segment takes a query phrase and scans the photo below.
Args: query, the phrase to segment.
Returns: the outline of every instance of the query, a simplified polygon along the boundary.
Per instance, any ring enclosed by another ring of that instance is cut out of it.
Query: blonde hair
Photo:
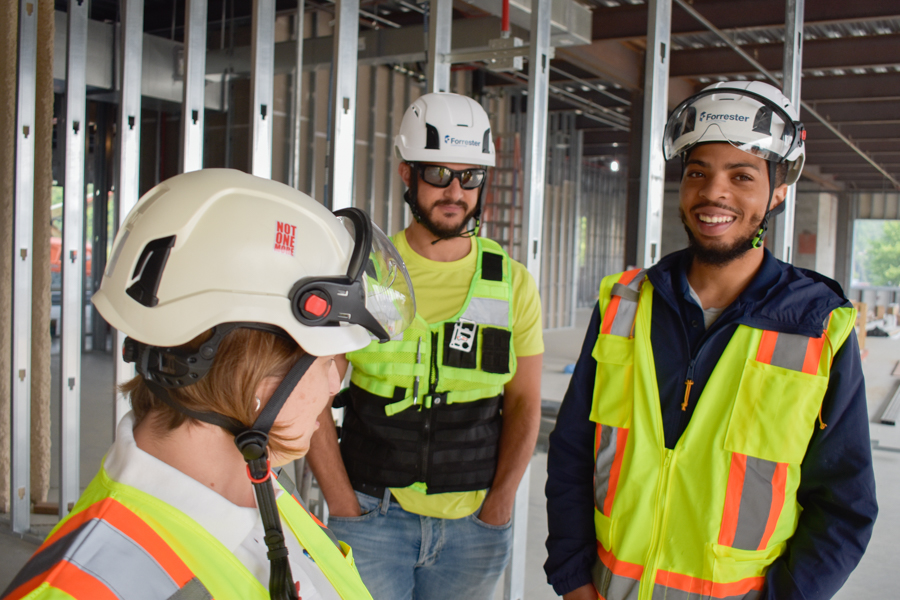
[[[269,377],[283,378],[289,370],[306,352],[295,342],[269,332],[239,327],[227,334],[220,344],[211,368],[205,377],[189,386],[167,390],[172,400],[194,411],[218,413],[233,418],[250,428],[256,418],[256,391],[263,380]],[[161,436],[193,419],[171,407],[153,394],[147,386],[142,376],[138,376],[120,386],[120,391],[130,397],[136,425],[151,416]],[[287,439],[280,436],[276,425],[269,434],[269,447],[272,451],[285,452]],[[211,331],[207,331],[182,347],[196,349],[211,336]]]

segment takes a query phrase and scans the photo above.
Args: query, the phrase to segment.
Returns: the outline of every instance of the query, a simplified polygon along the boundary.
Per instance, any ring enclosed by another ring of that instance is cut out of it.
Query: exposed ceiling
[[[806,1],[801,98],[898,181],[900,178],[900,2],[880,0],[812,0]],[[643,0],[593,0],[593,45],[559,50],[554,64],[567,71],[570,63],[590,72],[600,80],[617,82],[632,93],[639,91],[647,24],[647,7]],[[739,79],[766,79],[763,75],[674,2],[672,10],[672,51],[670,65],[670,107],[712,82]],[[782,64],[785,12],[785,0],[693,0],[690,6],[714,25],[729,34],[736,44],[780,78]],[[801,110],[801,119],[807,127],[807,177],[826,187],[853,190],[893,190],[893,183],[805,110]],[[614,129],[592,126],[585,143],[586,151],[605,154],[613,141],[623,141]],[[614,106],[595,94],[591,101]]]
[[[806,0],[801,98],[895,179],[900,182],[900,2],[893,0]],[[550,111],[582,111],[576,125],[584,131],[584,155],[600,159],[627,158],[631,141],[641,139],[630,131],[633,118],[640,115],[643,62],[648,18],[646,0],[580,0],[593,9],[592,45],[556,47],[556,58],[552,61]],[[669,97],[670,107],[712,82],[734,79],[765,79],[755,68],[673,1]],[[786,0],[690,0],[691,7],[718,28],[768,70],[781,77]],[[864,190],[893,190],[893,183],[806,110],[800,111],[808,132],[806,177],[829,189]],[[422,7],[413,0],[362,0],[361,25],[365,28],[393,29],[422,23]],[[178,39],[182,35],[184,0],[146,0],[145,31]],[[224,18],[250,22],[250,0],[209,0],[210,30]],[[92,19],[116,20],[118,3],[114,0],[92,0]],[[485,17],[485,11],[461,0],[454,0],[454,19]],[[517,77],[487,74],[487,84],[522,85],[525,73]],[[279,12],[296,11],[297,0],[276,0]],[[331,9],[331,0],[306,0],[306,5]],[[65,10],[65,1],[57,0],[58,8]]]

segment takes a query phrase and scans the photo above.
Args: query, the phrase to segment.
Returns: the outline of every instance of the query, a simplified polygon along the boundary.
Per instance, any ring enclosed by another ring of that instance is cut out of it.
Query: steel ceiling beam
[[[825,105],[816,107],[833,123],[861,123],[863,118],[868,121],[895,121],[900,122],[900,112],[897,101],[888,102],[869,102],[862,107],[854,103]],[[801,111],[801,120],[805,117]],[[805,82],[810,80],[806,78]]]
[[[900,73],[896,73],[816,77],[807,77],[804,81],[804,97],[807,103],[812,104],[823,101],[835,101],[858,102],[860,98],[874,100],[900,97]]]
[[[840,126],[840,131],[845,135],[854,139],[873,139],[896,138],[900,137],[900,124],[872,124],[846,125],[839,123],[830,123],[822,124],[821,122],[809,121],[805,123],[807,131],[807,139],[811,141],[823,136],[825,133],[824,129],[831,131],[836,128],[835,125]]]
[[[730,0],[726,2],[715,0],[694,0],[693,5],[724,29],[766,27],[784,27],[784,0]],[[806,7],[805,19],[807,26],[830,24],[835,22],[900,17],[897,3],[880,0],[862,0],[851,2],[844,0],[817,0]],[[607,8],[595,6],[593,13],[592,36],[593,40],[620,40],[646,37],[647,31],[647,5],[643,4]],[[705,32],[697,27],[696,22],[683,13],[673,10],[672,23],[672,36]]]
[[[681,8],[706,27],[710,31],[714,33],[766,77],[775,85],[780,87],[780,83],[775,76],[741,48],[724,32],[714,25],[684,0],[674,0]],[[890,181],[895,188],[900,189],[900,182],[888,173],[858,147],[854,143],[851,139],[830,123],[816,111],[806,102],[801,102],[801,106],[812,116],[822,124],[837,137],[843,141]],[[816,97],[813,93],[806,97]]]
[[[865,37],[857,37],[834,39],[810,40],[805,42],[803,52],[803,71],[808,74],[812,70],[833,69],[838,68],[845,69],[900,65],[900,54],[896,51],[900,44],[900,34]],[[676,77],[697,77],[753,73],[754,69],[748,69],[747,63],[728,48],[704,48],[700,49],[684,49],[673,52],[671,76]],[[773,71],[781,71],[783,49],[780,43],[741,45],[742,49],[753,56],[766,68]]]

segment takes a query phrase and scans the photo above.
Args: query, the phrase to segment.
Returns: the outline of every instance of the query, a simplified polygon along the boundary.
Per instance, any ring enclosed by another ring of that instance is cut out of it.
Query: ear
[[[412,170],[410,166],[407,162],[401,162],[398,168],[398,172],[405,186],[409,189],[412,174]]]
[[[788,184],[783,184],[775,188],[772,199],[770,210],[773,210],[781,204],[785,200],[788,189]]]
[[[255,397],[251,401],[252,407],[255,408],[256,397],[260,399],[260,410],[266,405],[280,383],[279,379],[275,377],[265,377],[258,384],[255,391]]]

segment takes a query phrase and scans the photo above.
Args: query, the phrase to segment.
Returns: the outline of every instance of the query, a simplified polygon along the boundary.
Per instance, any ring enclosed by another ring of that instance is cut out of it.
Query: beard
[[[430,211],[426,212],[417,201],[417,206],[420,217],[418,222],[439,239],[452,237],[460,235],[464,230],[466,226],[474,216],[477,206],[471,210],[465,213],[464,217],[458,226],[451,226],[436,223],[431,217],[432,214],[443,206],[452,205],[461,207],[466,212],[467,206],[463,201],[443,200],[433,205]]]
[[[684,212],[680,211],[683,224],[689,240],[688,250],[692,258],[708,266],[721,267],[727,265],[741,257],[753,248],[753,240],[756,238],[765,216],[757,216],[755,225],[746,236],[739,238],[729,245],[705,246],[699,242],[687,224]]]

